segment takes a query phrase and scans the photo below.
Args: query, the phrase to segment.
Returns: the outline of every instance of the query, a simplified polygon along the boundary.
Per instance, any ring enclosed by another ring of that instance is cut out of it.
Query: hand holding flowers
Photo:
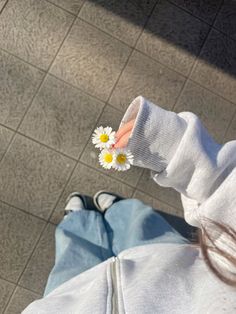
[[[99,148],[101,151],[99,155],[99,162],[105,169],[109,169],[113,168],[119,171],[124,171],[128,170],[133,163],[133,156],[131,152],[125,148],[128,142],[129,136],[132,130],[134,124],[134,120],[131,120],[116,132],[112,131],[112,127],[107,127],[103,128],[102,126],[98,127],[94,132],[92,137],[92,141],[96,148]]]

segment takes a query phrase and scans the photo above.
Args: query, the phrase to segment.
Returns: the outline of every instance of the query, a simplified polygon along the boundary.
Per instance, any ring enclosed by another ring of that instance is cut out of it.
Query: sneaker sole
[[[93,197],[93,200],[94,204],[99,211],[102,212],[107,211],[102,209],[101,208],[99,205],[97,200],[99,195],[102,194],[102,193],[111,195],[116,197],[116,199],[112,202],[114,203],[120,200],[122,200],[126,199],[117,194],[109,192],[105,190],[101,190],[97,192],[96,193]]]
[[[67,205],[71,198],[75,196],[79,197],[82,201],[84,208],[85,208],[89,207],[87,206],[87,202],[86,197],[78,192],[74,192],[72,193],[67,197],[65,207],[65,209]]]

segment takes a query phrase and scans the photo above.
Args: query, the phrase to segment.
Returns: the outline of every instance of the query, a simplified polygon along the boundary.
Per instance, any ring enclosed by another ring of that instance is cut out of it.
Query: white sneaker
[[[78,211],[82,209],[85,209],[85,201],[82,195],[77,192],[72,192],[68,197],[66,201],[65,214],[65,215],[69,213],[69,212]]]
[[[118,201],[125,199],[119,195],[102,190],[100,191],[99,191],[93,196],[93,200],[94,204],[99,211],[103,213],[114,203]]]

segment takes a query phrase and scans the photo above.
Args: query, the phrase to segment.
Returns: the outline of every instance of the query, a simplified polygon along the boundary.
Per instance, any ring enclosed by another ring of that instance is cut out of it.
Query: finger
[[[131,120],[127,123],[125,124],[120,128],[119,129],[116,133],[116,139],[118,142],[120,138],[124,135],[131,130],[132,130],[134,123],[135,119],[134,119],[132,120]]]
[[[113,147],[116,148],[125,148],[123,147],[127,146],[129,138],[129,132],[125,133],[128,135],[126,136],[122,136],[124,137],[120,138],[120,140],[116,143],[115,144]]]

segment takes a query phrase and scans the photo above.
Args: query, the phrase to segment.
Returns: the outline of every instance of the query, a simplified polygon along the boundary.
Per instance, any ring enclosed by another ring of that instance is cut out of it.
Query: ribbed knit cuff
[[[137,166],[147,168],[159,173],[165,169],[173,156],[184,133],[187,126],[186,121],[173,112],[165,110],[146,99],[142,96],[138,96],[131,102],[120,123],[120,127],[125,123],[129,122],[130,120],[135,119],[135,123],[129,138],[126,148],[132,152],[134,156],[134,165]]]

